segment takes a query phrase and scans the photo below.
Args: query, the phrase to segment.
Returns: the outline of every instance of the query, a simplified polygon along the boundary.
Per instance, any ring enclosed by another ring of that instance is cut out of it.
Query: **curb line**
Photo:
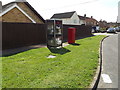
[[[92,90],[97,90],[97,89],[99,82],[100,78],[102,69],[102,49],[103,41],[110,36],[107,36],[103,38],[100,43],[99,54],[100,58],[99,56],[99,65],[98,65],[96,73],[92,82],[90,86]]]

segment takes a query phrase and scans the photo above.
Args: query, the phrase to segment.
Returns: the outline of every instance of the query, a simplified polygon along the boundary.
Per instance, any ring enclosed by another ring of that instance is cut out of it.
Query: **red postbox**
[[[75,38],[76,28],[71,27],[69,28],[68,29],[68,43],[71,44],[75,43]]]

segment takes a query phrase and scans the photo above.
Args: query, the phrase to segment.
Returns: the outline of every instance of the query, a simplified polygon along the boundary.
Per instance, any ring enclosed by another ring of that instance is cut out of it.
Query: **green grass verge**
[[[11,56],[6,57],[2,57],[2,75],[3,73],[2,82],[2,87],[5,88],[85,88],[89,86],[92,81],[93,78],[98,65],[99,51],[100,41],[106,36],[93,36],[95,37],[90,37],[82,39],[76,41],[76,43],[80,44],[79,46],[71,45],[69,45],[65,47],[62,49],[55,51],[54,53],[50,52],[50,50],[46,48],[42,48],[34,49],[27,51]],[[45,57],[49,56],[50,55],[56,55],[56,58],[49,59]]]

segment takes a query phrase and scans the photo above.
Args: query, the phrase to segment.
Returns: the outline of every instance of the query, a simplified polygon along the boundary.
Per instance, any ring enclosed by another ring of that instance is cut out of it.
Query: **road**
[[[103,41],[102,50],[102,70],[99,85],[98,83],[98,88],[118,88],[118,45],[120,42],[120,40],[118,43],[118,35],[120,39],[120,34],[119,36],[120,32],[119,34],[112,35],[107,38]]]

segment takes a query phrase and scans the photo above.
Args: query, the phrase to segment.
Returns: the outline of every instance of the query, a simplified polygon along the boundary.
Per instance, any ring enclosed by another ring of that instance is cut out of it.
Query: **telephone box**
[[[63,34],[63,30],[62,32],[63,29],[62,20],[46,20],[47,28],[47,46],[50,47],[58,47],[62,46]]]

